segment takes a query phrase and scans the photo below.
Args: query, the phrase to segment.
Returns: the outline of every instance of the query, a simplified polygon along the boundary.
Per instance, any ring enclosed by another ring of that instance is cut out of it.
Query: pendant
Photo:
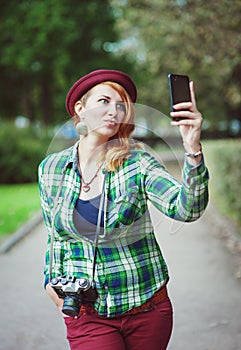
[[[90,190],[90,186],[89,185],[86,185],[82,186],[82,188],[85,193],[89,191]]]

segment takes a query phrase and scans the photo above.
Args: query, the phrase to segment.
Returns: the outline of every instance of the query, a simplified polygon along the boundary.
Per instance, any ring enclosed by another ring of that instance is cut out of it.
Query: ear
[[[83,108],[83,106],[81,102],[82,101],[77,101],[74,106],[74,110],[77,115],[79,115]]]

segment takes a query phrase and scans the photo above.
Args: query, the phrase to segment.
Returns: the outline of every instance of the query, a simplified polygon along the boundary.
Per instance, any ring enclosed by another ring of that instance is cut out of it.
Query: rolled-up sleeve
[[[146,162],[144,167],[145,171],[145,190],[148,198],[154,206],[167,216],[176,220],[189,222],[197,220],[203,213],[208,203],[208,185],[209,175],[203,159],[199,165],[193,168],[185,159],[182,174],[182,183],[179,182],[174,178],[152,157],[147,162],[142,157],[142,162]]]

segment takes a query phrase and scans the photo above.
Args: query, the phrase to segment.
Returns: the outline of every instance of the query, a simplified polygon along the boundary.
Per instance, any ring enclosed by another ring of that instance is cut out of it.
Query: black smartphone
[[[174,105],[181,102],[191,102],[191,96],[189,84],[189,77],[186,75],[172,74],[168,74],[168,79],[170,94],[171,105],[172,111],[175,111],[174,107],[173,109],[173,105]],[[173,120],[178,121],[182,118],[173,118]]]

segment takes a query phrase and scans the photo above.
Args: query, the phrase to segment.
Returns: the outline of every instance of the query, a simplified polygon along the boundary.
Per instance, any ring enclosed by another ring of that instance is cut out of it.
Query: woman
[[[66,100],[66,108],[71,117],[75,118],[76,129],[81,135],[79,141],[71,148],[49,156],[39,166],[39,183],[44,220],[49,233],[46,255],[45,282],[46,290],[63,315],[67,328],[67,337],[72,350],[98,349],[107,350],[166,349],[171,335],[172,327],[172,306],[167,292],[168,270],[159,246],[155,238],[147,205],[149,201],[164,214],[176,220],[191,222],[198,219],[204,211],[208,201],[208,172],[204,164],[200,140],[202,118],[196,107],[193,84],[190,83],[192,102],[182,103],[175,106],[176,111],[171,113],[171,117],[183,117],[180,121],[172,121],[171,124],[180,128],[186,154],[183,170],[183,180],[181,184],[176,180],[150,155],[130,139],[134,126],[134,112],[133,105],[136,101],[136,87],[131,78],[123,72],[112,70],[96,70],[79,79],[68,92]]]

